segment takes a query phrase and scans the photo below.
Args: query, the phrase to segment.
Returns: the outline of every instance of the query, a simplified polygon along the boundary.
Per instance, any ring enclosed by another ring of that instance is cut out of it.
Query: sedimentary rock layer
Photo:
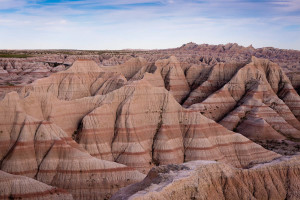
[[[207,93],[205,99],[199,103],[191,105],[189,109],[197,110],[207,117],[219,122],[230,130],[234,130],[239,132],[252,139],[269,139],[300,138],[299,110],[300,97],[293,88],[287,77],[277,65],[267,60],[259,59],[253,57],[252,62],[244,66],[237,71],[229,81],[216,91]],[[217,76],[216,81],[220,80]]]
[[[206,118],[196,111],[188,110],[181,107],[170,93],[164,87],[153,87],[146,81],[140,80],[114,91],[106,96],[98,107],[84,117],[80,126],[78,141],[90,154],[99,158],[118,162],[141,170],[145,172],[153,166],[157,165],[175,163],[181,163],[186,161],[202,159],[207,160],[221,160],[238,167],[242,167],[246,166],[251,162],[263,162],[279,156],[264,149],[239,134],[234,133],[226,129],[213,121]]]
[[[77,59],[85,59],[94,60],[98,65],[105,66],[112,66],[121,64],[133,57],[143,57],[149,62],[154,62],[159,59],[175,55],[181,63],[185,63],[186,66],[193,64],[199,65],[206,64],[212,66],[219,62],[231,63],[246,62],[253,56],[268,59],[278,64],[286,72],[295,88],[299,90],[300,80],[299,76],[300,62],[300,51],[292,50],[278,49],[270,47],[258,48],[256,49],[251,46],[247,47],[239,46],[238,44],[212,45],[204,44],[198,45],[194,43],[187,43],[178,48],[158,50],[132,50],[110,51],[91,51],[69,50],[0,50],[0,92],[2,92],[2,86],[18,85],[18,86],[30,83],[37,79],[65,69],[74,63]]]
[[[274,139],[299,138],[299,130],[298,111],[299,97],[284,74],[276,64],[254,58],[247,66],[242,63],[229,65],[220,63],[214,66],[203,64],[198,70],[197,65],[189,66],[180,62],[177,58],[172,57],[151,62],[139,57],[130,59],[122,64],[111,67],[100,67],[94,61],[82,59],[75,62],[70,68],[34,82],[21,88],[18,92],[10,92],[0,99],[0,169],[10,174],[26,176],[49,185],[67,190],[75,199],[108,198],[120,188],[141,180],[153,166],[186,162],[196,160],[216,160],[240,168],[247,167],[256,163],[268,162],[279,157],[276,153],[267,150],[238,133],[232,131],[238,131],[250,138],[261,139]],[[185,102],[193,102],[186,105],[182,107]],[[194,103],[192,98],[199,98]],[[207,86],[205,91],[202,86]]]
[[[39,109],[33,110],[27,107],[33,103],[29,97],[29,102],[21,101],[17,93],[13,92],[7,95],[0,103],[1,115],[1,132],[0,136],[1,142],[0,161],[0,168],[4,171],[13,174],[25,176],[36,179],[46,184],[66,189],[76,199],[103,198],[108,197],[120,188],[124,186],[142,179],[145,176],[132,168],[113,162],[98,159],[93,157],[82,148],[58,126],[52,122],[35,118],[26,113],[26,109],[30,109],[33,112],[37,111],[37,115],[40,111]],[[41,107],[47,109],[47,107]]]
[[[73,199],[72,195],[70,194],[65,190],[64,190],[47,185],[43,183],[27,177],[16,175],[12,175],[0,170],[0,199],[28,199],[61,200],[69,200]]]
[[[111,200],[123,200],[128,199],[132,200],[179,199],[205,199],[209,200],[218,199],[272,199],[280,200],[289,199],[300,199],[300,159],[298,155],[294,157],[282,158],[272,162],[255,166],[249,169],[237,169],[222,163],[210,161],[194,161],[178,165],[170,165],[153,168],[142,182],[134,184],[122,189],[113,196]]]

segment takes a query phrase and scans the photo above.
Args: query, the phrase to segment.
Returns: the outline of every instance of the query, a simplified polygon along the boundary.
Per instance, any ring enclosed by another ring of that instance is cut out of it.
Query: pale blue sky
[[[267,46],[289,49],[300,49],[300,0],[209,0],[127,0],[109,0],[105,1],[79,0],[72,1],[68,0],[0,0],[0,49],[94,49],[114,49],[137,48],[148,49],[177,47],[185,43],[190,42],[214,44],[237,43],[244,46],[252,45],[257,48]]]

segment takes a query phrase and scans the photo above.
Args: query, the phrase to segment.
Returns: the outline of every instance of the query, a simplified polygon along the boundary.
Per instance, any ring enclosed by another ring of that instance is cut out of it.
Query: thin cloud
[[[61,0],[33,0],[29,1],[21,0],[0,0],[0,42],[2,46],[13,46],[8,39],[2,39],[11,35],[23,39],[22,32],[26,33],[34,45],[49,46],[58,45],[65,45],[64,48],[74,48],[74,44],[79,48],[94,48],[98,49],[105,48],[111,49],[118,48],[154,48],[176,46],[183,42],[192,40],[196,42],[215,43],[238,42],[246,46],[251,44],[272,46],[272,43],[285,48],[300,48],[299,40],[295,37],[299,31],[298,26],[300,22],[299,1],[295,0],[282,1],[252,0],[167,0],[121,0],[103,1],[81,0],[77,1]],[[18,45],[27,45],[19,48],[31,48],[25,41],[10,40]],[[295,41],[291,46],[286,42],[285,37]],[[106,37],[107,43],[102,42],[96,43],[94,42]],[[81,33],[84,29],[86,37],[83,42]],[[76,44],[72,43],[71,39],[76,40]]]
[[[1,10],[10,9],[14,9],[23,7],[27,5],[27,1],[25,0],[0,0],[0,12]]]
[[[300,0],[288,0],[286,1],[281,1],[273,2],[274,5],[277,5],[277,9],[282,10],[280,11],[291,12],[300,11]]]

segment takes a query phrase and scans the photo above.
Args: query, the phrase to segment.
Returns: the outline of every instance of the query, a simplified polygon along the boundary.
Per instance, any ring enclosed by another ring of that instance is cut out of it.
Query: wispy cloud
[[[295,12],[300,11],[300,1],[298,0],[288,0],[286,1],[277,1],[273,2],[274,6],[275,4],[279,10],[287,12]]]
[[[300,0],[167,0],[113,0],[109,1],[79,0],[74,1],[66,0],[0,0],[0,48],[83,48],[92,49],[141,48],[161,48],[177,46],[184,42],[193,41],[200,43],[215,43],[238,42],[244,45],[254,44],[254,46],[275,46],[283,48],[293,48],[300,49],[300,42],[298,38],[300,21]],[[295,41],[289,43],[286,38]]]
[[[20,8],[24,6],[26,6],[27,2],[26,0],[0,0],[0,10],[9,9]]]

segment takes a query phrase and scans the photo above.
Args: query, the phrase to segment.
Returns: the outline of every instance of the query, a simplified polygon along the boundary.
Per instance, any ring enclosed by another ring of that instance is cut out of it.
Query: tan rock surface
[[[193,104],[202,102],[204,100],[210,95],[215,92],[228,82],[233,76],[242,66],[241,64],[229,64],[219,63],[212,67],[206,79],[204,79],[205,81],[200,84],[194,83],[193,87],[196,89],[192,90],[187,99],[183,104],[183,106],[187,107]],[[203,80],[204,77],[200,77],[196,80],[198,81]],[[203,71],[205,72],[200,72],[200,75],[205,74],[206,70]]]
[[[21,100],[17,93],[13,92],[7,95],[0,103],[1,115],[1,131],[0,138],[1,142],[0,167],[3,171],[13,174],[21,175],[33,178],[46,184],[66,189],[76,199],[103,198],[108,197],[122,187],[142,179],[144,175],[129,167],[113,162],[106,161],[94,158],[82,148],[58,126],[50,121],[40,120],[31,116],[26,113],[26,108],[38,114],[39,110],[30,109],[28,105],[35,106],[29,95],[25,101]],[[42,108],[49,109],[46,105]]]
[[[170,58],[156,61],[155,64],[160,72],[165,84],[165,88],[170,92],[179,103],[184,99],[189,92],[189,87],[188,83],[185,78],[184,73],[180,65],[180,63],[175,56],[171,56]]]
[[[27,177],[15,175],[12,175],[0,170],[0,199],[31,199],[58,200],[70,200],[74,198],[65,190],[64,190],[47,185],[43,183]]]
[[[299,76],[300,64],[300,51],[292,50],[278,49],[270,47],[258,48],[256,49],[251,46],[247,47],[240,46],[235,43],[231,43],[223,45],[215,45],[188,43],[178,48],[157,50],[136,50],[94,51],[66,50],[0,50],[1,54],[7,55],[7,58],[0,58],[0,68],[8,72],[5,77],[0,75],[0,92],[2,92],[2,86],[4,87],[8,84],[13,84],[17,86],[24,85],[32,82],[37,79],[47,76],[54,72],[61,71],[73,64],[77,59],[85,59],[94,60],[98,65],[105,66],[113,66],[122,64],[133,57],[143,57],[149,62],[155,62],[157,59],[166,58],[172,55],[176,56],[180,63],[184,64],[183,69],[186,70],[192,64],[200,65],[205,64],[213,66],[219,62],[234,63],[248,62],[252,56],[268,59],[278,64],[288,75],[295,89],[299,91],[300,82]],[[43,72],[33,72],[39,70],[39,68],[44,69]],[[19,55],[24,55],[24,58],[18,58]],[[46,68],[49,72],[46,73]]]
[[[242,167],[246,166],[251,162],[263,162],[279,156],[271,152],[267,151],[249,140],[228,130],[198,113],[191,110],[186,110],[179,105],[171,94],[164,87],[154,87],[144,80],[140,80],[125,86],[106,95],[99,106],[83,118],[78,137],[78,141],[90,154],[99,158],[118,162],[139,169],[145,173],[154,165],[168,164],[173,163],[181,163],[187,161],[200,159],[205,160],[221,160],[238,167]]]
[[[135,200],[186,199],[204,199],[208,200],[219,199],[272,199],[276,200],[291,199],[295,200],[300,198],[300,160],[298,155],[294,157],[282,158],[269,163],[255,166],[249,169],[237,169],[225,164],[211,161],[194,161],[178,165],[170,165],[153,168],[142,182],[134,184],[122,189],[113,196],[112,200],[124,200],[126,199]]]
[[[300,125],[298,119],[298,112],[299,96],[292,87],[287,77],[277,65],[266,60],[258,59],[253,57],[252,62],[238,70],[234,76],[221,88],[215,92],[210,94],[207,98],[200,103],[190,106],[190,109],[197,110],[206,116],[219,122],[230,130],[235,130],[253,139],[282,139],[286,137],[300,139]],[[266,134],[261,134],[260,128]]]
[[[210,68],[209,63],[215,63],[217,60],[207,60],[198,70],[199,62],[192,66],[186,63],[181,63],[175,56],[150,62],[140,57],[130,59],[112,67],[100,66],[93,61],[84,59],[77,60],[67,70],[56,73],[46,78],[39,79],[15,92],[11,92],[0,98],[0,169],[11,174],[26,176],[49,185],[65,189],[76,199],[108,198],[120,188],[141,180],[152,167],[157,165],[176,164],[196,160],[216,160],[240,168],[259,163],[268,162],[281,156],[265,149],[240,134],[231,131],[238,131],[248,137],[261,140],[270,139],[299,139],[298,109],[299,97],[284,74],[277,65],[264,60],[253,59],[250,64],[224,64],[220,63]],[[186,109],[179,104],[189,98],[198,98],[198,93],[200,101]],[[201,93],[201,84],[208,87]],[[189,93],[197,90],[194,96]]]

